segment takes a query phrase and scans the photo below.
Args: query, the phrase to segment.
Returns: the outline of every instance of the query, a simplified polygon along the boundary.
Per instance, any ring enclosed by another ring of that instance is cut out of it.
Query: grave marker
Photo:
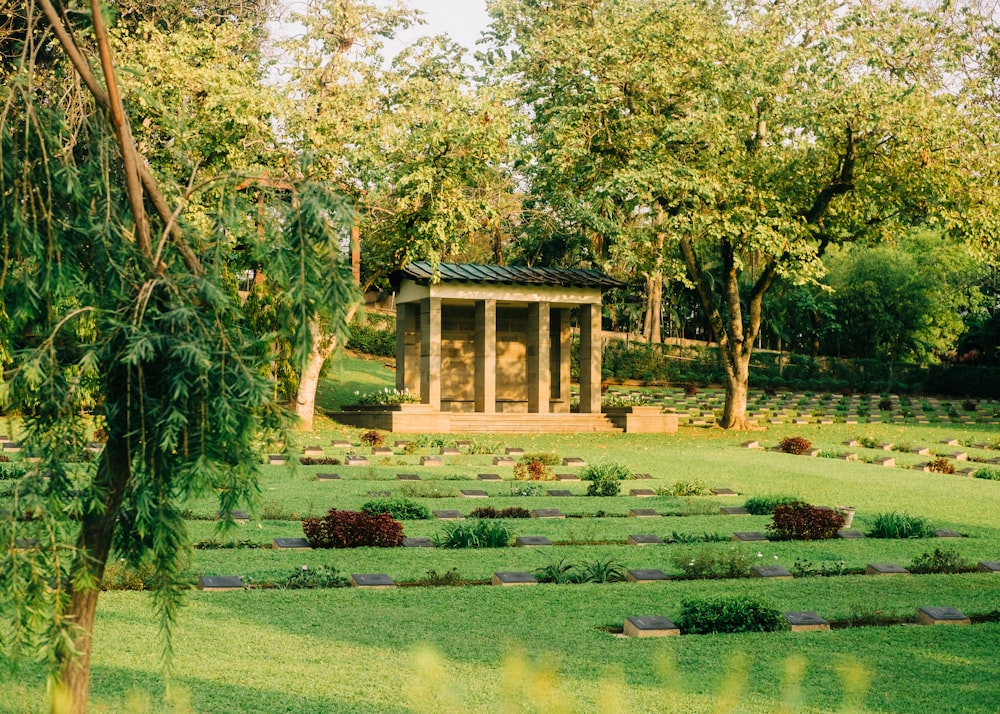
[[[488,493],[482,490],[468,489],[458,491],[460,495],[466,498],[488,498]]]
[[[868,575],[882,575],[886,576],[899,575],[909,575],[909,571],[895,563],[876,563],[867,565],[865,573]]]
[[[519,447],[507,447],[505,450],[505,454],[512,457],[517,456],[519,457],[524,455],[525,453],[524,449]]]
[[[958,532],[951,529],[938,529],[934,531],[935,537],[940,538],[961,538],[966,537]]]
[[[350,455],[346,457],[345,462],[347,466],[356,467],[362,467],[368,465],[368,460],[366,457],[357,455]]]
[[[626,636],[639,638],[648,637],[680,636],[680,629],[666,617],[658,616],[632,616],[625,619],[623,631]]]
[[[439,452],[442,455],[450,455],[452,456],[461,454],[461,451],[456,447],[447,447],[441,446]]]
[[[562,466],[586,467],[587,463],[584,459],[575,457],[567,457],[562,460]]]
[[[242,578],[234,576],[200,576],[198,583],[198,589],[205,591],[211,591],[220,592],[238,590],[244,589]]]
[[[718,512],[722,515],[736,516],[741,515],[750,515],[748,511],[743,507],[722,507]]]
[[[308,540],[304,538],[273,538],[273,547],[277,550],[294,549],[307,550],[311,550],[312,548]]]
[[[352,442],[348,441],[340,439],[341,440],[333,440],[330,445],[335,448],[352,448]]]
[[[628,512],[628,517],[644,518],[659,517],[658,512],[653,509],[630,509]]]
[[[402,544],[405,547],[435,547],[434,543],[430,538],[414,537],[404,537]]]
[[[250,520],[247,512],[242,510],[234,510],[228,513],[232,520],[238,523],[244,523]],[[221,520],[225,519],[226,514],[221,511],[216,512],[216,519]]]
[[[285,465],[288,459],[286,455],[276,454],[270,454],[267,458],[267,465]],[[4,450],[7,451],[6,447]]]
[[[375,498],[388,498],[392,496],[392,492],[387,490],[376,490],[372,491],[367,491],[367,496]]]
[[[420,459],[420,465],[426,467],[430,467],[443,466],[443,460],[438,456],[422,456]]]
[[[303,453],[307,456],[323,455],[325,453],[323,448],[315,445],[305,447]]]
[[[779,565],[767,566],[759,565],[750,567],[750,577],[768,578],[775,579],[793,579],[792,574],[785,568]]]
[[[558,509],[552,508],[544,508],[542,509],[536,509],[531,511],[531,517],[536,518],[564,519],[565,515]]]
[[[401,473],[396,475],[396,480],[403,481],[420,481],[421,477],[417,474],[405,473]]]
[[[360,588],[373,589],[391,589],[396,587],[395,583],[389,575],[382,573],[377,573],[373,574],[350,574],[350,582],[352,586]]]
[[[891,457],[882,457],[874,460],[874,464],[887,468],[893,468],[896,466],[896,462],[895,458]]]
[[[658,569],[635,569],[626,571],[626,580],[630,582],[639,583],[649,583],[661,581],[666,581],[670,579],[664,572]]]
[[[492,462],[494,466],[511,466],[511,467],[515,465],[515,459],[505,456],[495,456]]]
[[[641,546],[656,544],[662,544],[663,540],[658,536],[654,534],[630,534],[627,539],[626,545]]]
[[[652,480],[653,476],[648,473],[638,473],[633,475],[633,479],[638,480]]]
[[[1000,573],[1000,561],[979,561],[977,565],[977,570],[981,572],[994,573]]]
[[[930,451],[929,447],[919,446],[910,449],[911,453],[919,455],[929,455]]]
[[[580,477],[574,474],[556,474],[555,477],[556,480],[562,482],[578,482],[581,480]]]
[[[551,540],[544,536],[520,536],[515,539],[515,547],[537,547],[552,546],[553,544]]]
[[[495,586],[510,586],[537,585],[538,582],[534,575],[529,572],[511,572],[503,571],[501,572],[495,572],[492,578],[492,584]]]
[[[714,488],[709,491],[716,496],[738,496],[737,492],[731,489],[727,488]]]
[[[657,495],[655,491],[651,489],[630,489],[629,496],[646,498],[647,497],[654,497]]]
[[[760,532],[734,532],[731,541],[740,542],[768,542],[768,539],[766,535]]]
[[[551,497],[569,497],[574,496],[572,492],[568,490],[558,489],[547,490],[547,494]]]
[[[971,625],[971,619],[953,607],[922,607],[917,609],[917,624],[922,625]]]
[[[477,478],[481,481],[503,481],[499,474],[478,474]]]
[[[316,478],[321,481],[328,480],[340,480],[340,476],[335,473],[327,473],[317,473]]]
[[[461,520],[464,518],[462,513],[457,510],[436,510],[432,512],[435,517],[441,520],[446,520],[450,521]]]
[[[393,449],[389,447],[373,447],[371,451],[373,456],[390,456],[394,455]]]
[[[784,618],[789,624],[790,630],[794,632],[811,631],[826,631],[830,630],[829,622],[813,611],[796,611],[784,613]]]

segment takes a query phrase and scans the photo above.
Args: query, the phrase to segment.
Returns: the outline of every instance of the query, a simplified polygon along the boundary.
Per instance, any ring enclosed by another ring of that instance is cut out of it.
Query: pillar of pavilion
[[[465,264],[414,262],[395,274],[397,323],[397,389],[420,395],[420,402],[439,412],[514,413],[550,414],[570,412],[571,311],[576,311],[580,339],[579,352],[580,412],[597,413],[601,412],[601,302],[603,290],[623,285],[597,270],[532,268]]]

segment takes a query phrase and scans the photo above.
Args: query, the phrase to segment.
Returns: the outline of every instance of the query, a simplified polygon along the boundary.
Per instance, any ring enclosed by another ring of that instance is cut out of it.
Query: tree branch
[[[729,342],[722,317],[717,306],[713,303],[711,290],[707,282],[702,268],[695,252],[690,237],[686,236],[681,236],[679,243],[680,250],[689,276],[694,283],[697,292],[707,316],[715,338],[722,349]]]
[[[808,224],[817,224],[825,215],[834,197],[850,192],[854,187],[854,172],[856,156],[856,139],[852,127],[849,122],[845,128],[845,146],[840,167],[839,174],[833,182],[823,188],[816,197],[810,209],[802,214]]]

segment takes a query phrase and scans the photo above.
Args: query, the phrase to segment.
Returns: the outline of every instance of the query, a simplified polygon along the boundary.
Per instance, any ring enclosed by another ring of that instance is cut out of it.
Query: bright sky
[[[426,24],[418,28],[413,37],[437,34],[446,34],[470,50],[475,51],[475,44],[480,34],[488,24],[489,20],[486,10],[486,0],[404,0],[408,6],[423,12]]]

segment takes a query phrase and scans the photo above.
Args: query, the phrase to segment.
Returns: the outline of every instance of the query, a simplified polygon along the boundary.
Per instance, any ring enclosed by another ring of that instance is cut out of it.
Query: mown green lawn
[[[402,587],[390,591],[254,589],[230,593],[192,592],[178,622],[168,688],[161,666],[162,645],[146,594],[114,591],[102,595],[95,641],[91,711],[298,712],[840,712],[996,712],[1000,662],[1000,623],[966,627],[855,627],[827,632],[689,636],[651,640],[624,639],[614,633],[628,615],[678,615],[682,599],[740,593],[758,594],[783,610],[815,610],[832,621],[875,615],[913,620],[919,606],[952,606],[974,616],[1000,610],[1000,575],[969,573],[953,575],[803,577],[790,580],[737,579],[520,587]],[[1000,560],[1000,482],[741,449],[747,435],[685,426],[677,435],[487,436],[476,441],[502,452],[504,445],[624,464],[654,479],[623,482],[623,489],[667,487],[681,480],[737,490],[739,497],[587,498],[586,483],[543,483],[576,494],[569,498],[512,495],[511,469],[491,466],[491,454],[448,456],[444,467],[419,467],[419,455],[437,452],[434,443],[364,466],[262,466],[261,497],[252,521],[219,535],[210,499],[191,503],[191,537],[267,545],[276,537],[300,537],[302,516],[360,507],[374,490],[405,491],[432,510],[470,510],[482,505],[560,508],[569,519],[506,521],[517,535],[544,535],[561,544],[541,549],[444,550],[420,548],[288,551],[255,548],[195,549],[191,565],[191,583],[200,575],[240,575],[255,583],[277,583],[303,567],[334,566],[344,573],[384,572],[403,583],[455,568],[466,581],[487,581],[496,570],[531,570],[562,559],[579,564],[609,558],[629,568],[658,568],[677,577],[680,562],[704,552],[745,554],[750,562],[862,568],[872,562],[908,563],[934,548],[955,549],[966,561]],[[864,531],[878,511],[908,512],[969,536],[958,540],[841,540],[806,543],[717,543],[626,546],[629,533],[702,534],[765,529],[768,517],[715,515],[718,508],[764,494],[792,494],[814,504],[856,506],[855,528]],[[969,443],[997,439],[996,427],[965,425],[852,425],[771,427],[752,436],[769,447],[785,436],[804,435],[819,449],[857,452],[872,458],[883,453],[841,446],[845,439],[862,437],[949,450],[938,442],[953,437]],[[0,683],[0,712],[45,712],[44,675],[29,664]],[[322,444],[329,456],[344,457],[329,441],[345,436],[357,443],[359,432],[320,419],[318,431],[291,447]],[[444,528],[441,520],[405,521],[406,535],[432,537]],[[641,519],[625,517],[630,507],[695,514]],[[462,488],[485,489],[489,499],[461,498]],[[476,473],[502,473],[502,483],[477,482]],[[362,371],[375,389],[381,378],[370,362]],[[405,471],[423,476],[415,486],[395,481]],[[342,481],[316,481],[319,471],[336,471]],[[893,453],[904,467],[927,458]],[[972,457],[998,453],[967,448]],[[349,360],[341,374],[357,369]]]

